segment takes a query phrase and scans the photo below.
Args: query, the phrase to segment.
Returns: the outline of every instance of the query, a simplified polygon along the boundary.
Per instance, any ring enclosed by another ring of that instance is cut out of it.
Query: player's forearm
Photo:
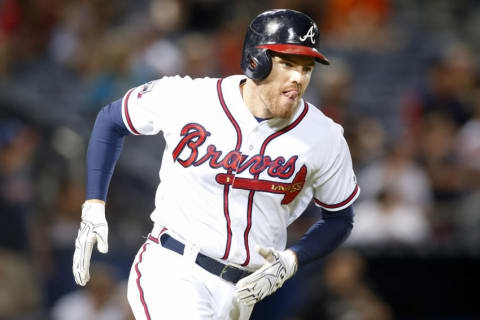
[[[291,250],[296,254],[299,266],[304,265],[315,260],[323,257],[329,254],[347,239],[353,227],[353,209],[350,207],[338,212],[332,212],[322,211],[323,219],[315,223],[303,236],[296,244],[289,248]]]
[[[90,139],[87,152],[87,175],[86,200],[94,200],[105,201],[107,194],[110,181],[123,146],[124,138],[129,132],[123,123],[121,112],[121,99],[103,108],[98,114]]]

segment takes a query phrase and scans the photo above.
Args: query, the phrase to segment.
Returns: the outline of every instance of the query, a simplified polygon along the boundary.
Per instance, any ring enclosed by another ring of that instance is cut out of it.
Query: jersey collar
[[[259,126],[266,125],[270,126],[275,130],[277,130],[292,123],[302,112],[304,107],[304,99],[300,100],[295,112],[290,119],[286,119],[272,118],[259,123],[244,103],[239,86],[241,81],[246,80],[246,75],[233,75],[225,78],[222,82],[222,90],[225,103],[236,120],[242,122],[242,124],[252,128]]]

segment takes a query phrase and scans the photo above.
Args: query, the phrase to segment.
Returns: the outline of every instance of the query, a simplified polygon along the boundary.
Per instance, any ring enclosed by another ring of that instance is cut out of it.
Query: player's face
[[[312,72],[314,68],[315,64],[314,58],[305,56],[281,54],[276,53],[272,55],[272,68],[271,72],[267,78],[258,84],[258,91],[260,99],[272,117],[287,118],[291,117],[294,112],[310,81]]]

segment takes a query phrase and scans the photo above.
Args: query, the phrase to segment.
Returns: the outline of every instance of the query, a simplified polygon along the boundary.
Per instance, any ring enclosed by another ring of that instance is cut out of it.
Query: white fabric
[[[321,157],[320,168],[313,177],[315,192],[314,196],[316,200],[314,204],[330,211],[339,211],[349,206],[356,200],[360,193],[357,187],[356,177],[352,169],[352,162],[348,146],[343,134],[343,128],[329,119],[326,125],[329,125],[330,129],[325,134],[316,147],[316,150],[322,150],[322,159]]]
[[[301,215],[314,196],[330,210],[338,210],[351,204],[357,197],[358,193],[348,147],[343,137],[343,129],[312,105],[305,106],[303,99],[292,117],[286,120],[273,119],[259,123],[244,104],[240,93],[239,84],[245,76],[232,76],[223,80],[221,93],[232,120],[222,107],[217,90],[217,79],[198,79],[176,77],[164,78],[133,89],[127,93],[123,100],[123,118],[130,131],[142,134],[155,134],[162,131],[166,142],[155,203],[156,207],[151,217],[154,222],[164,225],[179,236],[179,240],[195,243],[204,254],[255,270],[262,266],[264,259],[253,249],[257,246],[270,247],[280,251],[285,249],[287,237],[286,227]],[[243,164],[259,156],[266,142],[262,161],[271,160],[286,167],[281,177],[277,171],[264,168],[255,178],[254,163],[241,172],[232,170],[234,184],[227,187],[215,180],[228,172],[227,168],[221,166],[221,160],[238,148],[238,156],[243,156]],[[285,194],[239,188],[235,181],[242,179],[259,180],[276,184],[273,188],[283,188],[280,184],[289,184],[300,175],[302,167],[306,168],[305,184],[299,193],[287,203],[282,204]],[[268,137],[297,122],[291,130],[265,142]],[[227,226],[230,221],[231,241],[229,248]],[[208,157],[208,150],[217,154],[215,161]],[[236,122],[241,133],[240,141],[232,119]],[[206,161],[198,163],[203,157]]]
[[[253,308],[240,303],[236,298],[234,285],[208,272],[194,263],[198,249],[191,246],[186,247],[186,254],[182,255],[165,248],[153,241],[147,240],[145,244],[141,247],[133,263],[128,284],[128,299],[136,320],[161,319],[198,320],[202,319],[217,320],[245,320],[249,318]]]

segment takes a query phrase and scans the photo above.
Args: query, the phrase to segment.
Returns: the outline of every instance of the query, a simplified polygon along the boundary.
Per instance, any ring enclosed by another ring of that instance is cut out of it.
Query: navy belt
[[[199,252],[196,258],[195,263],[207,271],[225,280],[233,283],[237,283],[241,279],[251,274],[251,272],[237,268],[233,266],[224,264],[209,257]],[[161,243],[163,247],[173,251],[183,256],[185,246],[183,243],[175,239],[169,235],[164,232],[160,237],[160,241],[156,238],[150,235],[149,235],[148,239],[153,241],[157,243]]]

